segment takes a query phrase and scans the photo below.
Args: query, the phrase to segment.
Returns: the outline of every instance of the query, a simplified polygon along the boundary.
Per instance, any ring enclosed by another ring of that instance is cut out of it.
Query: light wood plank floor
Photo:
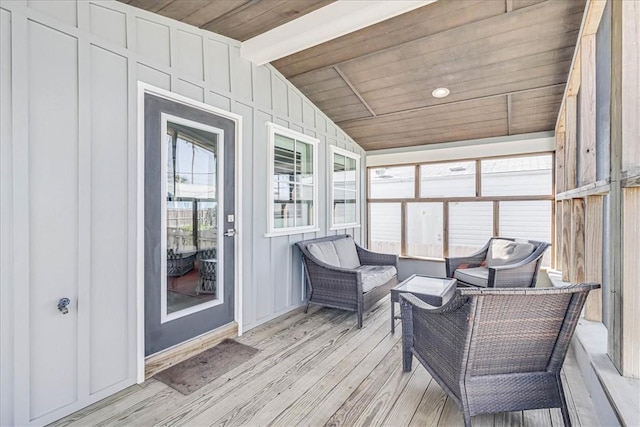
[[[57,422],[55,426],[144,426],[167,425],[202,426],[215,425],[280,426],[455,426],[463,424],[462,413],[417,361],[412,372],[404,373],[401,367],[401,333],[390,334],[389,298],[386,298],[366,314],[363,329],[357,329],[355,314],[344,311],[315,307],[307,314],[295,311],[250,331],[237,340],[261,350],[257,355],[243,364],[190,395],[185,396],[154,379],[125,390]],[[563,377],[574,425],[593,426],[598,424],[591,402],[571,353],[564,368]],[[514,412],[473,417],[472,424],[480,426],[563,426],[560,411],[554,409]]]

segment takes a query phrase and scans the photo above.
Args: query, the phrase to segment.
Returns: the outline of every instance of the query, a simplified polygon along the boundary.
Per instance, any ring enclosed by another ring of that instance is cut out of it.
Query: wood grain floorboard
[[[401,328],[392,335],[389,329],[389,299],[385,298],[365,314],[364,327],[357,329],[354,313],[313,306],[307,315],[297,310],[252,330],[237,340],[261,350],[256,356],[188,396],[184,396],[162,383],[153,379],[127,389],[56,422],[55,427],[82,426],[230,425],[263,426],[458,426],[463,424],[462,412],[415,359],[412,372],[403,372],[401,360]],[[572,354],[569,354],[562,374],[574,426],[597,425],[597,418]],[[563,426],[559,409],[544,409],[474,416],[472,426],[512,427],[517,426]]]

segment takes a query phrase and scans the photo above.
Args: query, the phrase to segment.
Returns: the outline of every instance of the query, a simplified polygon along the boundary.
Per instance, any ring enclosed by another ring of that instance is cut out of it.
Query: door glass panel
[[[407,203],[407,255],[414,256],[439,258],[443,257],[443,203]]]
[[[166,305],[168,314],[191,308],[220,298],[218,284],[218,194],[218,135],[209,132],[168,121],[167,126],[166,151],[167,188],[166,201]]]
[[[481,249],[493,235],[493,202],[449,202],[449,257],[462,256],[467,256]]]

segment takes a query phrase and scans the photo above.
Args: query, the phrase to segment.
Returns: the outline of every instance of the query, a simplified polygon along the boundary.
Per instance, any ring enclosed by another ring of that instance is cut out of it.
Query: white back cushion
[[[352,237],[347,237],[347,238],[335,240],[333,241],[341,267],[346,268],[353,269],[357,268],[361,266],[354,241]]]
[[[332,241],[326,241],[328,242],[312,243],[307,246],[308,251],[316,258],[320,261],[333,266],[337,267],[341,267],[340,261],[334,245]]]
[[[528,257],[535,250],[535,246],[530,243],[522,243],[499,239],[493,239],[489,247],[486,258],[486,263],[488,267],[492,267],[517,263],[518,262]]]

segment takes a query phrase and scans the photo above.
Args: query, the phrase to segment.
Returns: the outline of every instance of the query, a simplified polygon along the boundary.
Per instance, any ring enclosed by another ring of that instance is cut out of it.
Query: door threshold
[[[145,380],[162,371],[168,368],[192,357],[220,343],[225,339],[238,337],[238,323],[234,321],[228,324],[189,340],[149,356],[145,358]]]

